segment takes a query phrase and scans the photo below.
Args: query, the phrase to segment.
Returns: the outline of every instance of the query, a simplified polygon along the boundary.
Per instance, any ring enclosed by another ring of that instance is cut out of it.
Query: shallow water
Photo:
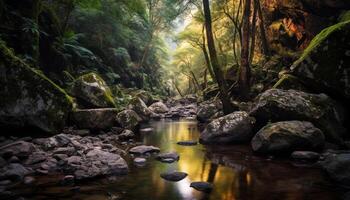
[[[336,199],[336,191],[332,191],[332,185],[325,180],[320,170],[310,166],[293,163],[288,160],[284,160],[254,156],[248,146],[215,146],[205,147],[201,145],[191,146],[182,146],[175,144],[179,141],[188,140],[198,140],[199,134],[196,121],[158,121],[144,126],[154,128],[154,132],[143,134],[139,138],[144,144],[158,146],[162,152],[175,151],[180,154],[180,161],[170,164],[155,161],[154,156],[147,158],[147,164],[143,167],[136,167],[132,162],[132,158],[126,158],[129,163],[130,171],[128,175],[123,177],[117,177],[81,183],[79,191],[74,192],[74,187],[59,187],[54,184],[50,185],[50,180],[46,177],[40,185],[22,192],[28,197],[34,199],[92,199],[96,200],[105,199],[165,199],[169,200],[182,199],[209,199],[213,200],[256,199]],[[161,172],[176,170],[188,173],[186,178],[178,182],[169,182],[159,177]],[[207,181],[213,183],[214,187],[212,192],[208,194],[196,191],[188,186],[194,181]]]

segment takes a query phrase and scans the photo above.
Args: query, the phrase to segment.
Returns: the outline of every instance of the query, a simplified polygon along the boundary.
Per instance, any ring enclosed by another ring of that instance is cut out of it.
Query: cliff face
[[[262,9],[264,14],[267,33],[267,38],[271,48],[277,53],[285,55],[291,52],[299,51],[305,49],[308,45],[313,37],[323,29],[333,24],[335,24],[340,14],[345,11],[350,9],[350,1],[346,0],[264,0],[262,3]]]

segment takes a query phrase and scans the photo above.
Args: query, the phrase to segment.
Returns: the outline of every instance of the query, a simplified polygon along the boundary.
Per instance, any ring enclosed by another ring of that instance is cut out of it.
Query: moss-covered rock
[[[140,123],[142,120],[135,111],[131,110],[125,110],[119,113],[118,113],[116,118],[118,123],[122,126],[121,127],[135,131],[138,127],[140,124]]]
[[[320,90],[323,92],[343,98],[350,99],[350,48],[349,50],[350,42],[350,21],[346,21],[334,25],[325,29],[316,36],[305,50],[302,55],[291,67],[292,73],[302,80],[304,82],[308,84],[308,87]]]
[[[61,130],[65,124],[68,114],[72,108],[72,99],[68,96],[66,92],[54,83],[39,71],[35,70],[30,67],[20,59],[0,40],[0,96],[0,125],[13,128],[17,128],[34,127],[46,132],[50,132],[55,133]]]
[[[86,108],[97,108],[116,107],[111,90],[110,89],[106,84],[105,81],[97,74],[92,72],[87,74],[83,75],[76,79],[72,91],[73,94],[77,99],[79,106],[82,106]]]

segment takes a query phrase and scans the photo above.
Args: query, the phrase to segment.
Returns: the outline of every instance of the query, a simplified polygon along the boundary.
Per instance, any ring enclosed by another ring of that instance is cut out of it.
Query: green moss
[[[70,103],[73,103],[72,97],[71,97],[67,94],[65,90],[60,87],[51,80],[40,71],[32,68],[14,54],[13,50],[7,47],[5,43],[5,42],[0,39],[0,51],[2,59],[5,59],[5,62],[10,63],[10,66],[21,66],[25,68],[27,70],[32,72],[37,75],[41,78],[45,80],[59,91],[64,94],[64,95]]]
[[[348,21],[350,20],[350,10],[344,12],[340,15],[339,20],[339,22],[343,22]]]
[[[339,31],[346,27],[347,27],[348,24],[350,24],[350,20],[342,22],[329,27],[323,30],[317,35],[316,35],[310,43],[309,45],[304,51],[300,58],[293,64],[292,69],[293,69],[297,66],[307,57],[308,57],[313,50],[317,49],[318,46],[325,40],[334,32]]]
[[[78,78],[78,82],[80,79],[80,81],[90,83],[97,83],[101,89],[102,87],[103,89],[103,98],[108,104],[117,108],[111,89],[109,88],[105,82],[98,74],[94,72],[90,72],[90,73],[82,75],[82,76]]]

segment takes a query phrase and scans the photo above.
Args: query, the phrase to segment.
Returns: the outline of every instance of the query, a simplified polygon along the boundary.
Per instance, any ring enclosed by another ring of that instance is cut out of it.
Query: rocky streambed
[[[241,110],[222,117],[220,103],[213,101],[202,102],[198,107],[195,98],[172,100],[165,103],[159,102],[148,106],[139,98],[128,109],[117,113],[112,109],[99,109],[77,110],[74,114],[74,126],[65,128],[63,132],[55,136],[37,138],[27,137],[0,137],[0,199],[219,199],[260,199],[267,196],[277,199],[289,198],[296,199],[333,199],[342,197],[346,198],[346,186],[348,175],[343,167],[348,165],[347,151],[340,151],[341,146],[327,142],[332,135],[324,135],[324,128],[307,121],[289,120],[273,122],[257,129],[265,120],[259,116],[267,116],[271,119],[279,119],[269,116],[269,107],[276,108],[280,115],[288,111],[290,115],[300,111],[299,107],[312,105],[309,96],[301,95],[292,104],[288,104],[287,92],[278,90],[266,91],[273,94],[275,104],[260,102],[269,101],[263,94],[254,104],[240,104]],[[312,108],[306,117],[313,118],[313,114],[319,116],[321,112],[312,113]],[[110,119],[114,115],[116,122]],[[328,120],[333,116],[328,113]],[[201,120],[200,125],[195,118]],[[208,119],[204,124],[202,119]]]

